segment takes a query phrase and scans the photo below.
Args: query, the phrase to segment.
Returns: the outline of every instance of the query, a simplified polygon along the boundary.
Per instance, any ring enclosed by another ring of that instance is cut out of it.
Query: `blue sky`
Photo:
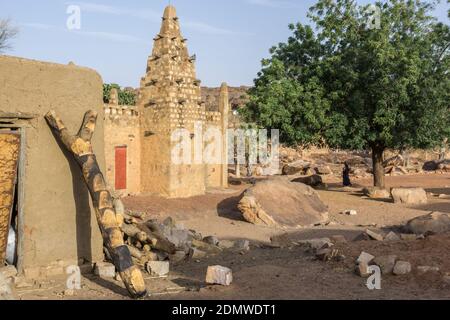
[[[90,67],[98,71],[107,83],[114,82],[124,86],[138,87],[140,78],[145,72],[147,58],[151,51],[154,36],[159,32],[162,13],[169,0],[90,0],[78,1],[56,0],[0,0],[0,18],[10,18],[20,29],[20,35],[13,41],[14,49],[6,54],[65,64],[72,61],[79,65]],[[197,75],[202,81],[203,85],[218,86],[225,81],[231,86],[251,85],[260,67],[260,60],[268,56],[268,49],[275,44],[286,40],[290,33],[287,27],[290,22],[306,22],[307,9],[316,1],[312,0],[170,0],[176,6],[184,37],[189,39],[188,45],[191,54],[197,54]],[[67,30],[66,21],[69,15],[65,12],[70,4],[81,6],[81,30],[75,32]],[[435,12],[436,16],[442,21],[448,22],[447,14],[448,4],[444,0]],[[361,4],[371,2],[370,0],[360,0]]]

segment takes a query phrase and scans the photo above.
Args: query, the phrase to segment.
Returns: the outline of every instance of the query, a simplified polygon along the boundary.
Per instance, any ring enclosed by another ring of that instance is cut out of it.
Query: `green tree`
[[[375,3],[379,11],[379,25],[372,22],[377,22],[376,10],[368,6],[358,6],[354,0],[320,0],[310,9],[309,16],[316,29],[304,24],[289,25],[294,34],[287,41],[271,49],[271,58],[263,61],[263,67],[250,92],[250,101],[244,113],[245,120],[255,122],[261,126],[281,129],[281,140],[288,143],[316,143],[322,139],[331,147],[345,148],[372,151],[374,178],[374,186],[384,187],[384,169],[382,165],[384,151],[388,148],[402,149],[409,147],[431,148],[440,144],[450,133],[449,111],[450,91],[450,59],[449,55],[450,33],[449,26],[436,22],[430,13],[435,3],[412,0],[389,0]]]
[[[119,104],[120,105],[127,105],[132,106],[136,105],[136,94],[134,91],[125,89],[124,90],[117,84],[104,84],[103,87],[103,97],[104,103],[109,103],[110,96],[111,90],[112,89],[114,88],[118,90]]]

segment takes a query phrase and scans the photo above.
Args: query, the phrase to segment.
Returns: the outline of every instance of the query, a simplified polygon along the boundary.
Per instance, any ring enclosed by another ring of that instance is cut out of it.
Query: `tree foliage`
[[[282,43],[271,49],[271,58],[263,61],[262,69],[250,93],[250,101],[244,115],[247,121],[253,121],[264,127],[280,128],[283,142],[304,144],[317,143],[322,139],[331,147],[355,149],[371,149],[380,155],[387,148],[399,148],[414,147],[427,148],[439,145],[450,133],[449,111],[450,91],[450,57],[449,53],[450,35],[449,26],[436,21],[430,13],[435,3],[415,0],[388,0],[375,3],[381,12],[379,28],[372,28],[373,7],[359,6],[352,0],[320,0],[310,9],[309,18],[316,28],[299,23],[289,26],[293,33],[286,43]]]
[[[2,53],[11,48],[10,40],[14,38],[18,33],[18,29],[12,26],[11,21],[8,19],[0,19],[0,53]]]
[[[136,105],[136,94],[134,91],[127,89],[123,89],[117,84],[104,84],[103,87],[103,97],[104,103],[109,103],[110,96],[111,90],[112,89],[114,88],[118,90],[119,101],[119,105],[127,105],[132,106]]]

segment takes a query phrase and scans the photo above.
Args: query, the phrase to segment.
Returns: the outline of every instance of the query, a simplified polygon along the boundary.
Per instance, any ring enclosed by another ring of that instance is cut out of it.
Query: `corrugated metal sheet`
[[[20,148],[20,136],[13,132],[4,132],[0,131],[0,263],[4,263],[7,245],[11,214],[14,202],[14,195],[17,173],[18,163]]]

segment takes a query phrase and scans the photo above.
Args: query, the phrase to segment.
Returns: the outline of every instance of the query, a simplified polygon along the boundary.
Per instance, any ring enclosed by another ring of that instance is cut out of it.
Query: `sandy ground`
[[[351,242],[337,246],[338,250],[347,257],[343,262],[319,262],[302,247],[278,249],[267,247],[271,236],[289,231],[292,240],[337,235],[343,235],[351,241],[367,228],[385,230],[398,227],[412,218],[434,211],[450,212],[450,200],[443,200],[432,197],[427,205],[415,206],[398,205],[386,200],[374,200],[362,197],[357,188],[363,186],[370,186],[372,180],[366,179],[355,181],[355,189],[342,189],[331,178],[329,191],[319,191],[320,197],[329,207],[331,224],[327,226],[289,230],[283,230],[254,226],[242,220],[236,205],[247,185],[234,186],[227,190],[215,190],[204,196],[187,199],[167,200],[156,197],[135,197],[124,199],[127,209],[146,211],[152,218],[172,217],[187,227],[196,230],[205,236],[214,235],[221,239],[249,239],[252,245],[250,252],[244,254],[228,251],[196,261],[189,261],[179,265],[171,266],[172,270],[170,277],[161,279],[147,278],[146,283],[151,294],[147,299],[246,299],[450,299],[450,284],[443,280],[444,273],[450,272],[450,234],[430,237],[423,240],[390,242],[362,241]],[[120,281],[104,280],[89,275],[82,278],[83,288],[72,298],[61,294],[64,290],[65,278],[61,277],[37,283],[32,288],[20,289],[17,293],[23,299],[127,299],[127,294]],[[354,275],[354,261],[362,250],[374,255],[397,254],[401,260],[411,261],[413,268],[421,265],[438,266],[441,272],[431,274],[419,274],[416,269],[408,276],[382,276],[382,290],[369,291],[364,284],[366,280]],[[387,177],[387,187],[408,186],[419,186],[437,194],[450,194],[450,175],[429,174],[407,176]],[[204,277],[208,266],[217,264],[229,267],[233,270],[234,282],[230,287],[204,286]],[[357,210],[358,216],[346,216],[339,213],[350,209]]]

